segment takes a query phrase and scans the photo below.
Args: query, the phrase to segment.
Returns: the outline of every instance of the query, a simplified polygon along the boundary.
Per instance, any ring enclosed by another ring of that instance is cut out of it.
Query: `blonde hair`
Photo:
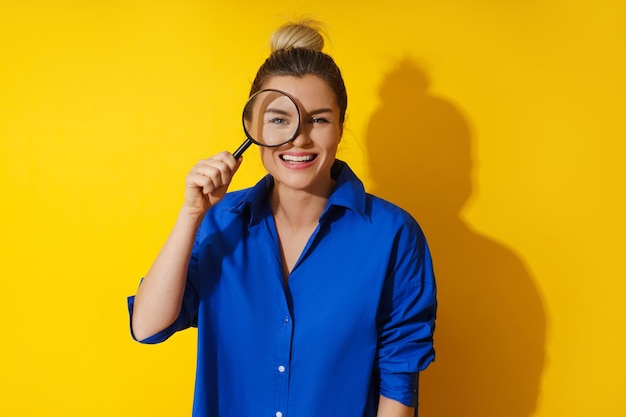
[[[259,69],[251,87],[250,96],[262,89],[264,84],[271,78],[277,76],[287,76],[302,77],[309,74],[317,76],[324,80],[334,92],[340,110],[339,121],[343,124],[347,107],[347,94],[341,72],[332,57],[321,51],[324,45],[323,29],[321,23],[311,19],[305,19],[295,22],[289,22],[279,27],[274,33],[271,39],[271,54]]]
[[[272,53],[282,49],[299,48],[312,49],[321,52],[324,46],[324,39],[325,31],[321,22],[311,19],[302,19],[300,20],[286,23],[276,29],[271,38],[270,45]]]

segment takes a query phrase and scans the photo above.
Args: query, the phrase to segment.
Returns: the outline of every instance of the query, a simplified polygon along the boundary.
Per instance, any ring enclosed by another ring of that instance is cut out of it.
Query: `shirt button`
[[[289,317],[285,317],[284,322],[287,323],[289,322]]]
[[[281,373],[285,372],[285,368],[286,369],[283,365],[281,365],[278,367],[278,371]]]
[[[278,410],[275,414],[276,417],[281,417],[283,416],[282,412],[279,411]]]

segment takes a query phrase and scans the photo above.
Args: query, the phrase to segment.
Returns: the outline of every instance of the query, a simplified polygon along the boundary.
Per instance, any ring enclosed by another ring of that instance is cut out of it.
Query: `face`
[[[314,75],[307,75],[303,77],[277,76],[270,79],[263,85],[263,89],[275,89],[283,91],[292,96],[298,104],[301,113],[300,132],[292,142],[277,148],[261,148],[261,155],[265,168],[275,179],[275,192],[301,191],[317,195],[328,196],[332,188],[332,180],[330,176],[330,169],[335,159],[337,148],[341,139],[342,127],[339,121],[339,108],[333,91],[324,80]]]

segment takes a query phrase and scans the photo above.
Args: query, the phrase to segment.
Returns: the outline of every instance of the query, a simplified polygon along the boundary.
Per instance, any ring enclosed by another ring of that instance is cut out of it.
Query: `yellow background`
[[[160,346],[143,346],[130,341],[125,303],[165,239],[180,204],[186,171],[199,159],[224,149],[233,150],[243,140],[239,117],[252,77],[268,53],[267,38],[284,17],[307,13],[328,23],[331,40],[327,48],[342,68],[349,93],[348,121],[340,156],[349,162],[371,191],[403,205],[420,221],[431,243],[440,287],[440,311],[436,341],[439,359],[423,374],[421,394],[422,417],[626,416],[625,301],[626,256],[625,187],[626,7],[621,0],[514,0],[260,1],[3,1],[0,10],[0,107],[1,289],[0,415],[10,416],[185,416],[190,414],[195,360],[195,331],[183,332]],[[233,187],[250,186],[264,173],[256,151],[251,149]]]

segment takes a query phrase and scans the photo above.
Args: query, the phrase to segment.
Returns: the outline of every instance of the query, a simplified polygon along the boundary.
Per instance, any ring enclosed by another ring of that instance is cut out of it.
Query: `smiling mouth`
[[[318,156],[314,154],[300,155],[296,155],[282,154],[284,155],[280,155],[280,159],[287,162],[294,163],[300,163],[313,161],[313,160]]]

